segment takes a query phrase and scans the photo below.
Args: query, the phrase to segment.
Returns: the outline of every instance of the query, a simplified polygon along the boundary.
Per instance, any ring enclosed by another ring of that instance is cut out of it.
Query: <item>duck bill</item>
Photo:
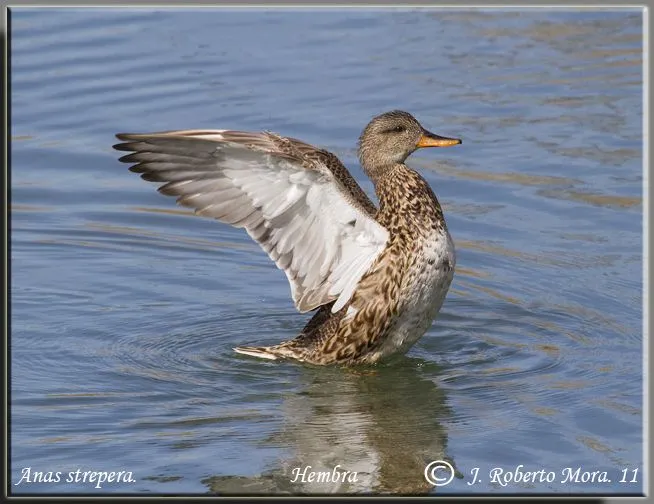
[[[422,136],[418,141],[416,145],[417,148],[438,147],[449,147],[463,143],[461,139],[445,137],[437,135],[427,131],[424,131]]]

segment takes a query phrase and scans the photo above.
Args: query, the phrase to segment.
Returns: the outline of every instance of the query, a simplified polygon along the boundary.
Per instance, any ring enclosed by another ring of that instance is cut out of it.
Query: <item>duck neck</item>
[[[365,162],[365,158],[361,160],[361,165],[364,172],[371,180],[376,187],[382,180],[386,178],[388,174],[394,170],[399,165],[393,162],[387,163],[369,163]]]
[[[394,157],[383,154],[373,146],[363,140],[360,144],[358,155],[362,169],[373,182],[376,186],[377,181],[385,177],[388,173],[393,171],[396,167],[403,166],[408,169],[403,163],[408,154],[398,155]]]
[[[430,228],[435,226],[444,227],[444,219],[442,210],[437,198],[430,186],[421,175],[401,162],[382,172],[377,179],[374,179],[376,194],[380,204],[377,219],[383,225],[389,225],[397,220],[401,216],[407,224],[412,223],[424,229]]]

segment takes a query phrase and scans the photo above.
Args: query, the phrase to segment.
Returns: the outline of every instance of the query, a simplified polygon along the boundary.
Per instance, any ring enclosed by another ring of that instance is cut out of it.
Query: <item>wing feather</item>
[[[124,142],[114,146],[117,150],[131,152],[120,159],[133,165],[130,170],[140,174],[143,179],[161,184],[159,192],[176,197],[179,204],[193,208],[196,213],[245,229],[287,275],[296,307],[303,313],[336,300],[331,311],[335,312],[346,306],[361,278],[376,260],[388,240],[388,231],[374,220],[374,206],[340,163],[335,172],[329,164],[339,161],[331,154],[294,139],[285,138],[269,133],[255,133],[221,130],[188,130],[146,134],[118,134],[118,138]]]

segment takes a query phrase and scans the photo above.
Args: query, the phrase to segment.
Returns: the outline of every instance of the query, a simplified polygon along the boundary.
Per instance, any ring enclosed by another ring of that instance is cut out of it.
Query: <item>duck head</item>
[[[360,136],[358,154],[363,170],[374,180],[382,176],[384,172],[396,165],[404,163],[407,157],[419,148],[452,146],[463,143],[460,139],[440,136],[426,130],[411,114],[398,110],[394,110],[374,117],[365,128]]]

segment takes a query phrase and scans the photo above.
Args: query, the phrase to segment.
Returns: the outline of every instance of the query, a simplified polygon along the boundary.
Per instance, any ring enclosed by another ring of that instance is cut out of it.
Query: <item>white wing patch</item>
[[[317,165],[311,170],[292,157],[271,153],[246,143],[231,142],[232,137],[244,142],[249,134],[254,142],[264,142],[264,134],[221,131],[194,130],[138,135],[121,135],[120,138],[130,142],[116,147],[135,152],[124,157],[122,161],[138,163],[131,169],[143,174],[144,179],[166,183],[159,189],[162,193],[176,196],[180,204],[194,208],[196,213],[214,218],[237,227],[244,227],[250,236],[259,243],[288,278],[293,299],[298,310],[306,312],[336,299],[331,312],[337,312],[348,304],[360,280],[376,260],[388,241],[388,232],[367,213],[352,205],[340,184],[326,166]]]

